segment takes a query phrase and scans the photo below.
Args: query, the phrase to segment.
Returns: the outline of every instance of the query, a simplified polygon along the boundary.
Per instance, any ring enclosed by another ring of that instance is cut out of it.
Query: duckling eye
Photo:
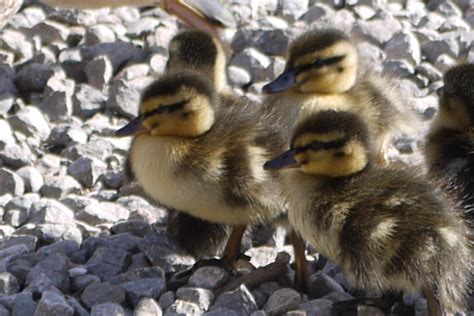
[[[327,58],[321,58],[317,59],[311,63],[309,64],[295,67],[296,74],[313,68],[322,68],[322,67],[337,63],[344,59],[346,55],[338,55],[340,56],[336,56]]]
[[[182,109],[189,100],[184,100],[182,101],[167,105],[163,105],[156,108],[143,114],[144,118],[145,119],[152,116],[156,114],[169,113],[171,113]]]

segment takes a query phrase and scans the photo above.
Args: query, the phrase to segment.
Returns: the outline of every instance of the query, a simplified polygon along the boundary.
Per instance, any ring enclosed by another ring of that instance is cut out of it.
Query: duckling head
[[[343,177],[362,171],[370,163],[369,136],[367,126],[357,115],[347,112],[338,112],[331,109],[313,114],[299,124],[294,132],[291,143],[291,149],[265,164],[264,169],[271,170],[291,167],[296,168],[305,173],[330,177]]]
[[[179,33],[170,41],[169,48],[169,57],[167,67],[167,71],[183,71],[192,70],[210,77],[213,81],[218,91],[227,83],[226,76],[226,55],[223,47],[220,41],[216,38],[205,32],[196,30],[192,30]]]
[[[145,134],[153,136],[162,136],[193,137],[201,135],[210,129],[214,122],[218,104],[216,94],[212,86],[196,74],[185,72],[166,75],[150,85],[143,93],[142,100],[139,111],[139,116],[131,120],[128,124],[117,131],[115,136],[127,136]]]
[[[444,77],[444,86],[441,91],[438,119],[438,123],[445,127],[457,130],[465,130],[473,127],[474,123],[474,64],[466,64],[462,65],[458,65],[447,71]]]
[[[341,93],[346,91],[353,87],[358,75],[358,54],[357,49],[348,36],[342,31],[330,28],[324,29],[316,29],[303,34],[290,45],[288,58],[284,72],[273,81],[262,88],[265,93],[274,93],[292,89],[305,93],[315,93],[326,94]]]

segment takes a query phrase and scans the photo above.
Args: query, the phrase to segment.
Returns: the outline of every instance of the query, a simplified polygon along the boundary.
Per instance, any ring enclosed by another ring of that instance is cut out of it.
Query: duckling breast
[[[132,144],[131,161],[133,171],[138,181],[147,194],[164,205],[190,214],[196,217],[212,222],[233,225],[245,225],[263,222],[274,216],[271,211],[275,209],[273,201],[272,207],[257,203],[229,203],[229,192],[223,184],[223,159],[220,159],[224,152],[217,151],[206,156],[194,152],[194,140],[186,140],[170,137],[152,137],[143,135],[136,138]],[[261,176],[259,173],[253,176]]]

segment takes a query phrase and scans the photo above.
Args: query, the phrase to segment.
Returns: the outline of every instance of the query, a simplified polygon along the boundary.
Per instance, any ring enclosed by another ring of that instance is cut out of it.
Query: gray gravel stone
[[[71,96],[69,93],[62,91],[56,91],[45,97],[39,107],[49,118],[49,119],[54,121],[58,121],[67,117],[71,115],[73,111],[73,106]]]
[[[51,66],[37,63],[30,63],[21,68],[17,75],[16,83],[19,88],[21,92],[42,92],[46,86],[47,82],[55,73]]]
[[[0,78],[0,114],[4,115],[8,113],[12,107],[16,98],[18,94],[18,92],[14,83],[12,79],[6,78]]]
[[[68,168],[68,174],[74,178],[85,187],[88,188],[92,187],[96,182],[101,174],[106,170],[106,164],[99,160],[93,158],[81,157],[73,162]]]
[[[232,59],[231,64],[233,66],[239,67],[244,69],[250,73],[254,81],[264,80],[268,77],[265,73],[271,64],[271,59],[256,49],[251,47],[243,50],[239,53]]]
[[[27,146],[20,146],[15,144],[13,145],[7,146],[2,150],[0,152],[0,159],[6,166],[11,168],[15,170],[25,166],[31,164],[31,162],[34,158],[30,150]]]
[[[308,0],[294,0],[290,1],[282,1],[280,2],[281,8],[281,14],[286,18],[291,21],[297,20],[297,19],[307,11],[309,2]]]
[[[131,86],[127,81],[123,80],[114,80],[110,89],[110,93],[109,98],[107,102],[107,108],[111,111],[122,115],[126,117],[131,118],[135,117],[138,113],[139,104],[140,100],[140,95],[139,91]]]
[[[43,294],[39,302],[36,310],[34,316],[74,316],[74,310],[68,303],[65,299],[63,295],[57,293],[52,291],[47,291],[43,293]]]
[[[93,87],[99,90],[103,90],[105,87],[105,85],[109,83],[113,76],[113,66],[111,61],[109,57],[105,55],[101,55],[96,57],[92,60],[85,66],[84,71],[86,75],[88,83]]]
[[[312,297],[319,298],[336,291],[344,292],[344,289],[337,282],[324,272],[321,271],[311,276],[311,287],[310,292]]]
[[[32,293],[25,292],[17,295],[15,297],[14,305],[12,311],[12,316],[34,315],[35,311],[37,307],[37,303],[33,300]]]
[[[438,59],[440,55],[446,54],[452,57],[458,56],[459,52],[459,46],[458,42],[454,39],[444,38],[446,39],[429,41],[421,45],[421,49],[423,54],[429,61],[434,62]]]
[[[284,313],[297,307],[300,302],[300,294],[292,289],[287,288],[283,288],[276,291],[272,294],[263,308],[264,311],[271,315],[280,315]]]
[[[103,87],[99,84],[100,88],[98,89],[91,85],[87,84],[80,84],[76,86],[76,91],[73,97],[73,113],[82,117],[90,117],[99,112],[105,109],[105,105],[107,100],[107,96],[99,90]]]
[[[175,300],[175,293],[171,291],[169,291],[165,293],[161,295],[161,296],[159,299],[159,305],[162,310],[164,310],[168,309],[168,307],[172,305]]]
[[[420,45],[416,37],[413,33],[408,31],[402,30],[394,35],[390,40],[385,47],[385,51],[387,54],[388,58],[399,59],[405,59],[414,65],[418,65],[421,60],[421,50]]]
[[[87,223],[93,225],[104,223],[111,223],[128,219],[129,213],[127,209],[118,205],[114,203],[106,202],[101,202],[99,203],[95,203],[88,205],[82,210],[76,214],[77,219],[82,220]]]
[[[105,282],[101,283],[97,283],[93,282],[87,286],[81,295],[81,299],[85,306],[89,308],[99,304],[106,303],[115,303],[120,304],[125,301],[125,290],[121,286],[117,285],[111,285]]]
[[[195,259],[189,255],[187,255],[185,251],[178,246],[175,241],[167,235],[163,230],[155,233],[148,236],[140,243],[139,248],[143,252],[153,265],[159,266],[165,270],[165,272],[172,272],[176,270],[176,267],[189,266],[195,263]],[[192,285],[198,287],[202,286]]]
[[[20,288],[18,281],[15,276],[8,272],[1,272],[0,275],[0,295],[11,295],[19,292]]]
[[[78,229],[75,224],[41,224],[37,225],[29,226],[26,225],[18,229],[15,233],[23,234],[27,234],[32,235],[37,237],[41,243],[46,243],[48,244],[64,240],[72,240],[78,243],[82,243],[82,237],[81,233]]]
[[[142,279],[126,282],[122,284],[126,291],[129,299],[133,305],[137,306],[141,299],[145,298],[149,298],[158,299],[166,290],[166,280],[163,278],[146,278]]]
[[[199,308],[196,304],[189,302],[181,300],[176,300],[166,311],[164,315],[167,316],[197,316],[202,314],[201,310]]]
[[[67,175],[59,175],[57,176],[46,176],[44,180],[44,184],[41,188],[40,193],[45,197],[55,199],[59,199],[64,196],[73,193],[79,193],[81,190],[81,186],[79,182],[72,177]]]
[[[148,201],[141,197],[137,196],[124,196],[119,198],[116,202],[124,207],[131,212],[130,219],[143,220],[151,224],[156,223],[165,224],[168,216],[167,210],[161,207],[157,207],[150,204]]]
[[[43,141],[47,139],[50,132],[50,128],[47,122],[41,112],[36,107],[32,106],[26,106],[14,115],[9,117],[8,121],[11,127],[15,130],[23,133],[28,136],[32,136],[37,137]]]
[[[2,305],[0,305],[0,316],[10,316],[10,313],[7,308]]]
[[[70,285],[69,280],[69,276],[67,270],[70,265],[68,258],[58,253],[55,253],[41,261],[31,269],[26,278],[26,284],[33,283],[42,273],[46,276],[51,280],[51,284],[59,289],[63,291],[69,291]]]
[[[51,199],[42,199],[41,201],[35,202],[31,205],[30,212],[30,222],[37,224],[66,224],[70,222],[74,219],[74,215],[72,211],[67,207],[61,203],[55,200]]]
[[[4,249],[8,248],[12,246],[21,245],[23,245],[27,247],[28,251],[33,252],[36,248],[36,246],[37,238],[33,236],[23,235],[15,236],[17,235],[13,236],[8,236],[0,240],[0,249]]]
[[[71,296],[66,296],[66,299],[68,303],[74,310],[74,315],[77,316],[89,316],[89,312],[79,303],[77,299]]]
[[[2,36],[1,41],[3,45],[7,50],[14,53],[14,60],[18,63],[23,62],[33,57],[33,49],[34,51],[33,45],[29,38],[25,37],[25,35],[19,31],[10,29],[2,30]]]
[[[373,19],[369,21],[357,21],[356,24],[355,30],[370,41],[375,43],[379,45],[384,45],[393,37],[395,33],[399,32],[402,28],[401,23],[394,19]]]
[[[151,315],[160,316],[163,314],[162,310],[155,300],[148,298],[144,298],[140,300],[140,301],[137,305],[134,311],[134,316],[147,316]]]
[[[250,83],[251,81],[251,77],[249,73],[246,70],[236,66],[231,66],[229,67],[228,68],[228,75],[230,82],[234,85],[241,87],[246,85]]]
[[[22,179],[15,173],[5,168],[1,168],[0,171],[0,196],[9,193],[13,195],[20,195],[24,193],[24,184]]]
[[[297,307],[296,310],[305,312],[305,315],[310,316],[328,316],[332,315],[331,312],[331,308],[332,302],[328,300],[324,299],[315,299],[317,300],[312,300],[302,304]]]
[[[100,24],[91,27],[87,29],[84,37],[86,45],[90,46],[101,43],[110,42],[115,42],[116,40],[116,36],[112,29],[107,26],[107,25]]]
[[[211,305],[214,299],[213,293],[209,290],[201,288],[190,288],[184,287],[179,289],[178,289],[176,293],[176,297],[181,300],[194,303],[199,307],[201,311],[207,311]]]
[[[12,145],[15,143],[15,139],[13,136],[13,132],[8,122],[2,119],[0,119],[0,129],[3,133],[0,133],[0,149],[2,144],[7,145]]]
[[[201,288],[209,289],[211,290],[221,285],[226,282],[229,277],[228,272],[223,269],[219,267],[213,266],[206,267],[202,267],[196,270],[190,278],[188,282],[190,286]]]
[[[42,254],[48,256],[50,256],[55,253],[63,255],[67,257],[71,256],[74,253],[79,250],[79,245],[76,241],[72,240],[63,240],[50,245],[44,246],[40,248],[37,252],[38,254]]]
[[[226,292],[218,296],[214,304],[211,306],[210,311],[220,308],[226,308],[230,309],[234,311],[239,315],[246,315],[250,314],[258,309],[255,301],[252,295],[243,284],[240,288],[230,292]]]
[[[115,234],[128,233],[138,237],[144,237],[153,232],[153,230],[150,224],[142,220],[127,220],[129,221],[120,222],[111,227],[111,232]]]
[[[93,306],[91,312],[91,316],[107,316],[111,315],[118,316],[125,316],[125,312],[121,305],[120,305],[116,303],[104,303]]]
[[[72,279],[71,288],[74,293],[80,292],[86,288],[89,284],[94,283],[100,283],[100,278],[94,275],[89,274],[85,274],[87,275],[78,276]]]
[[[42,174],[34,167],[30,166],[26,166],[17,170],[16,173],[23,180],[25,187],[25,191],[28,192],[38,192],[44,184],[44,180]]]
[[[119,274],[124,271],[130,263],[131,258],[129,253],[125,251],[107,248],[103,247],[99,247],[88,261],[86,266],[89,272],[97,276],[103,280],[107,280],[111,277]]]

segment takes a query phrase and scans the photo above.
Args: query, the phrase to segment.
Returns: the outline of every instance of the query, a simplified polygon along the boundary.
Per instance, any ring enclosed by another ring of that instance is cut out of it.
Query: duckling
[[[95,9],[107,7],[132,6],[150,6],[159,4],[160,7],[169,13],[175,15],[192,28],[196,28],[210,33],[216,36],[225,36],[224,32],[226,28],[232,29],[236,29],[236,22],[233,16],[219,0],[208,0],[204,1],[188,0],[101,0],[97,1],[91,0],[40,0],[44,3],[50,6],[55,7],[83,9]]]
[[[228,86],[226,69],[227,65],[227,59],[226,52],[222,43],[219,39],[205,32],[197,30],[188,30],[180,33],[173,37],[168,47],[169,55],[167,66],[167,71],[181,71],[192,70],[203,75],[205,78],[209,78],[213,83],[215,88],[219,93],[226,94],[233,94],[231,88]]]
[[[395,132],[399,129],[406,130],[412,125],[414,117],[406,107],[402,106],[403,102],[393,86],[387,79],[371,71],[361,63],[359,54],[355,44],[347,34],[340,30],[333,28],[327,27],[309,31],[294,40],[290,45],[285,69],[283,73],[273,81],[263,87],[263,92],[276,95],[268,95],[265,103],[271,108],[276,107],[282,121],[291,129],[299,119],[312,112],[329,109],[349,111],[359,114],[369,126],[378,147],[380,163],[385,163],[384,155]]]
[[[428,168],[429,174],[443,183],[452,191],[460,197],[471,218],[474,218],[473,208],[474,204],[474,88],[474,64],[463,64],[450,69],[444,76],[444,85],[439,104],[439,110],[427,136],[424,151]]]
[[[154,83],[144,92],[139,116],[116,132],[117,136],[134,135],[130,151],[130,165],[134,175],[147,194],[167,207],[172,208],[209,222],[234,226],[224,253],[224,258],[232,268],[237,260],[241,240],[246,225],[268,223],[286,213],[285,202],[281,197],[282,191],[277,172],[262,170],[261,164],[284,147],[284,141],[276,128],[272,126],[273,119],[241,98],[240,104],[226,105],[210,83],[197,74],[180,72],[166,75]]]
[[[294,167],[284,173],[285,192],[288,197],[289,221],[301,236],[327,258],[338,264],[350,281],[370,294],[378,294],[389,290],[406,292],[423,291],[427,296],[430,315],[441,315],[441,308],[432,295],[435,287],[439,293],[442,309],[450,313],[463,310],[463,305],[472,271],[472,255],[467,224],[457,203],[436,186],[427,182],[421,174],[407,168],[381,167],[374,162],[374,150],[369,138],[368,125],[359,117],[351,112],[324,110],[309,116],[296,127],[291,143],[291,149],[263,165],[266,170]]]

